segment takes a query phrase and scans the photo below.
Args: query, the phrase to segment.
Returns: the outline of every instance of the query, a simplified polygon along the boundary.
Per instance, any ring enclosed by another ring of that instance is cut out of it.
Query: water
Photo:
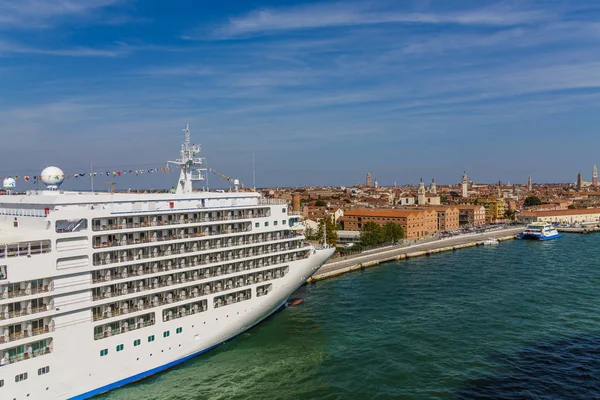
[[[392,263],[325,281],[302,289],[304,304],[281,311],[257,327],[215,350],[174,369],[133,385],[108,393],[103,399],[397,399],[519,399],[600,398],[600,263],[596,257],[600,235],[566,235],[559,239],[546,242],[514,241]]]

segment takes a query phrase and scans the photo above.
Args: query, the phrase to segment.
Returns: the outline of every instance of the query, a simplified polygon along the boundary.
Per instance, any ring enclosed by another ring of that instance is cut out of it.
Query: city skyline
[[[72,171],[89,171],[90,161],[109,170],[126,166],[159,167],[177,155],[184,125],[190,122],[193,140],[201,144],[210,165],[252,186],[252,155],[256,155],[257,187],[324,185],[336,186],[363,183],[367,170],[381,187],[435,176],[437,184],[457,184],[464,169],[475,182],[509,182],[525,184],[530,174],[534,183],[573,182],[579,170],[585,181],[591,181],[591,166],[598,163],[595,151],[600,142],[594,130],[600,120],[595,111],[600,101],[600,81],[597,28],[600,5],[562,1],[506,3],[415,1],[398,4],[386,1],[362,2],[237,2],[202,4],[190,1],[163,2],[126,0],[98,0],[61,2],[0,0],[0,81],[4,95],[0,99],[1,134],[5,141],[0,164],[0,176],[34,174],[50,164]],[[177,177],[167,175],[157,180],[137,180],[148,187],[171,187]]]

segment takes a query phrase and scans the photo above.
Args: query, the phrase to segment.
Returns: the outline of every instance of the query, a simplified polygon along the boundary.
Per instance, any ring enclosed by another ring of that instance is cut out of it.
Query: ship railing
[[[192,224],[211,222],[228,221],[255,218],[261,218],[267,216],[266,213],[259,213],[255,214],[230,215],[217,217],[195,218],[190,218],[170,220],[141,222],[118,224],[100,224],[102,225],[94,224],[91,229],[96,232],[101,231],[108,231],[126,229],[132,229],[149,227],[168,226]]]
[[[7,343],[13,341],[19,340],[36,336],[54,331],[54,326],[45,325],[43,328],[38,328],[30,330],[25,330],[19,333],[12,334],[5,336],[0,337],[0,343]]]
[[[21,297],[25,296],[32,295],[49,292],[51,290],[49,285],[42,285],[44,286],[34,288],[26,289],[15,290],[3,293],[0,294],[0,298],[4,299],[11,298]]]
[[[12,364],[18,362],[41,356],[52,352],[52,347],[48,345],[48,347],[40,349],[35,350],[30,353],[24,353],[18,354],[14,356],[10,356],[8,359],[8,364]],[[4,365],[5,359],[0,359],[0,366]]]
[[[289,203],[285,200],[281,199],[275,199],[259,198],[259,199],[258,203],[261,205],[286,205]]]
[[[20,310],[16,311],[12,311],[0,312],[0,319],[9,319],[18,317],[28,315],[39,313],[51,310],[53,309],[53,307],[43,306],[38,307],[32,307],[24,308]]]
[[[231,245],[224,244],[218,245],[210,245],[200,246],[195,249],[191,248],[181,249],[177,251],[175,250],[157,250],[155,254],[152,247],[149,253],[132,255],[124,255],[113,257],[106,257],[94,260],[94,265],[108,265],[122,262],[140,260],[151,258],[159,257],[203,251],[210,249],[226,248],[242,245],[232,242]],[[289,235],[271,239],[255,239],[254,243],[272,242],[297,237],[294,235]],[[130,251],[136,251],[137,249],[127,250]],[[252,243],[243,243],[246,244],[254,244]],[[148,249],[140,249],[143,251]]]
[[[149,321],[139,322],[131,326],[123,327],[113,332],[106,332],[98,333],[94,334],[94,339],[97,340],[133,331],[154,325],[154,319]]]

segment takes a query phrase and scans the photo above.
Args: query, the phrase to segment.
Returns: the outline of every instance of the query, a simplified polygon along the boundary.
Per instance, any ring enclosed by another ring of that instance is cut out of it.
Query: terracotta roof
[[[414,210],[415,211],[409,210],[387,209],[357,209],[346,211],[344,216],[357,216],[386,217],[407,217],[413,215],[417,215],[422,211]]]
[[[600,208],[593,208],[589,209],[569,209],[565,210],[543,211],[537,211],[523,212],[518,215],[527,217],[536,216],[540,217],[545,216],[564,216],[573,215],[596,214],[600,214]]]

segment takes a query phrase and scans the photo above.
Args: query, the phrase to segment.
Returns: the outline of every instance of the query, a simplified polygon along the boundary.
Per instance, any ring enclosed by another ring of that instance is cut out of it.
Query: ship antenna
[[[191,144],[189,124],[187,124],[184,130],[185,134],[185,143],[181,145],[180,158],[174,161],[168,161],[167,164],[173,164],[178,166],[181,171],[176,190],[176,194],[191,193],[193,190],[192,181],[206,181],[206,162],[205,158],[195,157],[200,151],[200,145],[195,144]],[[192,170],[195,165],[202,166],[199,168],[195,168],[195,171]]]

